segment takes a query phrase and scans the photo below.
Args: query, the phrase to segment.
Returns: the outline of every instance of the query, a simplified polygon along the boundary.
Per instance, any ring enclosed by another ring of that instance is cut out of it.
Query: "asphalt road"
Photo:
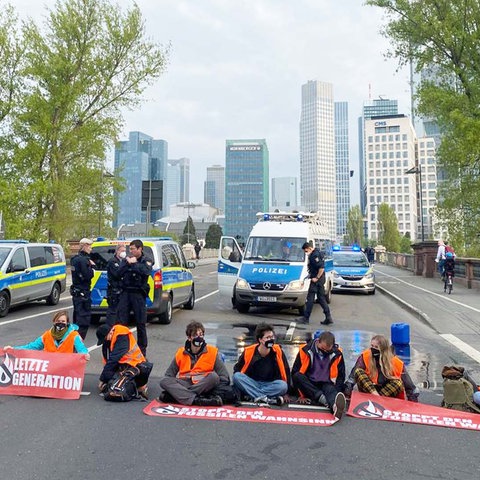
[[[181,479],[259,479],[322,478],[457,479],[478,479],[480,471],[478,460],[479,432],[344,417],[333,427],[315,427],[148,417],[141,412],[147,403],[112,404],[104,401],[96,391],[101,362],[99,349],[92,349],[83,390],[91,393],[75,401],[0,396],[0,416],[3,434],[0,458],[3,478],[11,480],[50,479]],[[155,366],[149,381],[151,398],[159,394],[158,381],[179,345],[183,344],[185,326],[192,320],[202,321],[207,329],[207,342],[217,345],[225,356],[230,372],[242,345],[250,342],[253,330],[259,321],[268,321],[274,325],[279,339],[292,363],[299,344],[320,327],[321,313],[316,306],[312,318],[318,323],[307,326],[298,326],[291,322],[299,315],[294,311],[270,312],[252,309],[247,316],[232,310],[229,299],[220,298],[216,291],[215,263],[195,268],[197,303],[193,311],[177,310],[171,325],[148,324],[149,343],[148,356]],[[421,386],[421,402],[440,405],[442,365],[455,362],[478,371],[478,365],[384,295],[378,293],[373,296],[335,295],[331,305],[335,323],[332,330],[343,349],[349,370],[360,351],[368,346],[373,333],[390,334],[390,324],[402,322],[410,323],[411,341],[408,369],[415,382]],[[60,304],[54,308],[41,304],[16,309],[0,322],[0,343],[4,345],[26,343],[48,329],[53,310],[72,306],[69,297],[64,295]],[[86,339],[87,346],[94,346],[96,338],[92,328]]]

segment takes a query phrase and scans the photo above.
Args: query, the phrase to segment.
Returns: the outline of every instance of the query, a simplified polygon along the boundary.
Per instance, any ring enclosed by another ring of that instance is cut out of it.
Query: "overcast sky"
[[[358,203],[358,174],[357,119],[366,100],[379,97],[399,99],[399,112],[409,114],[409,94],[408,71],[397,72],[397,61],[384,59],[389,43],[378,33],[383,23],[381,10],[363,5],[363,0],[136,0],[145,18],[148,35],[161,44],[171,43],[170,63],[164,76],[145,92],[146,103],[138,110],[125,113],[125,125],[118,139],[126,139],[129,131],[137,130],[168,142],[169,158],[189,157],[191,162],[191,201],[203,201],[203,186],[207,166],[225,163],[225,139],[266,138],[270,155],[270,177],[299,176],[299,130],[301,86],[309,80],[319,80],[333,83],[335,101],[347,101],[349,105],[350,129],[350,165],[355,172],[352,183],[352,201]],[[41,22],[45,14],[45,6],[52,7],[55,0],[11,0],[18,12]],[[132,6],[131,0],[119,0],[120,6]]]

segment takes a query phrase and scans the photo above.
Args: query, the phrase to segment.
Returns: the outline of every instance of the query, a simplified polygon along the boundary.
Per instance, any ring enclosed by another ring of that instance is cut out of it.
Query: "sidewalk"
[[[471,339],[476,343],[480,333],[480,295],[478,290],[467,288],[454,281],[453,291],[450,295],[443,292],[443,282],[437,278],[425,278],[421,276],[415,276],[411,271],[375,263],[376,284],[379,291],[389,296],[395,301],[405,308],[422,321],[433,328],[436,332],[443,335],[450,334],[466,340]]]

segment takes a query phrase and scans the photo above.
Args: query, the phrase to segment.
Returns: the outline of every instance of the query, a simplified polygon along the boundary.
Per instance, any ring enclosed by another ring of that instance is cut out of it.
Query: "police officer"
[[[306,301],[304,316],[297,320],[299,323],[309,323],[309,320],[315,298],[316,296],[318,302],[321,306],[325,315],[325,320],[320,323],[326,325],[333,323],[329,307],[325,295],[325,288],[324,290],[325,280],[324,259],[322,253],[316,248],[314,249],[310,243],[306,242],[302,245],[302,249],[308,256],[308,263],[307,267],[310,280],[310,284]]]
[[[79,326],[78,331],[83,340],[86,337],[91,320],[91,296],[90,292],[91,280],[94,274],[93,268],[95,264],[90,258],[92,247],[93,240],[86,238],[82,238],[79,243],[79,253],[71,258],[71,266],[72,284],[70,288],[70,292],[72,296],[73,308],[73,323]]]
[[[151,274],[153,261],[143,254],[143,242],[138,239],[130,242],[130,253],[121,264],[117,274],[121,277],[122,293],[120,296],[118,307],[118,317],[119,323],[126,325],[129,319],[130,311],[133,311],[137,328],[137,342],[144,356],[146,356],[147,343],[146,322],[147,318],[146,311],[146,298],[149,292],[148,280]]]
[[[107,294],[108,306],[106,318],[106,324],[111,327],[118,321],[118,305],[122,288],[122,280],[119,274],[120,267],[126,256],[126,247],[122,244],[118,244],[116,247],[114,256],[108,261],[106,269],[107,269],[107,277],[108,281],[107,290]]]

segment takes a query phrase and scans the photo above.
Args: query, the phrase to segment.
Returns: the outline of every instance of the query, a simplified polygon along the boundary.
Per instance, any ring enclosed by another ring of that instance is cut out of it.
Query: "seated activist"
[[[49,352],[66,353],[75,353],[84,354],[87,361],[91,358],[87,348],[84,344],[82,339],[78,332],[78,326],[70,323],[67,311],[59,311],[54,316],[52,320],[53,326],[34,341],[24,345],[18,346],[5,346],[5,349],[13,348],[14,349],[37,350],[41,350]]]
[[[240,394],[240,398],[258,403],[265,403],[281,405],[288,401],[287,393],[290,385],[290,369],[285,355],[280,345],[275,345],[275,334],[272,326],[264,322],[256,326],[255,335],[257,343],[246,347],[234,367],[233,383],[234,387]]]
[[[344,393],[349,398],[356,383],[360,392],[389,397],[405,398],[405,393],[408,400],[415,402],[418,401],[419,392],[409,375],[402,360],[393,353],[392,347],[386,337],[382,335],[374,335],[371,340],[371,348],[364,350],[357,360],[345,385]]]
[[[194,321],[188,324],[186,328],[186,338],[185,345],[179,348],[160,382],[160,386],[164,391],[159,397],[159,401],[179,403],[185,405],[212,406],[223,406],[222,396],[216,394],[215,390],[222,385],[229,386],[230,382],[229,374],[217,348],[206,343],[205,338],[205,328],[202,323]]]
[[[104,367],[101,373],[98,387],[100,392],[104,393],[108,387],[109,383],[115,380],[118,375],[128,370],[128,373],[134,380],[138,394],[145,399],[148,399],[148,379],[153,367],[152,363],[148,362],[142,353],[136,341],[134,336],[127,326],[117,324],[112,327],[104,323],[97,329],[96,333],[98,341],[96,345],[102,345],[102,352]]]
[[[337,419],[342,418],[346,403],[345,397],[342,392],[345,380],[345,364],[342,351],[336,343],[334,334],[329,331],[323,331],[318,337],[313,339],[307,344],[301,345],[292,369],[292,379],[293,385],[303,397],[299,399],[299,403],[305,403],[326,404]]]

